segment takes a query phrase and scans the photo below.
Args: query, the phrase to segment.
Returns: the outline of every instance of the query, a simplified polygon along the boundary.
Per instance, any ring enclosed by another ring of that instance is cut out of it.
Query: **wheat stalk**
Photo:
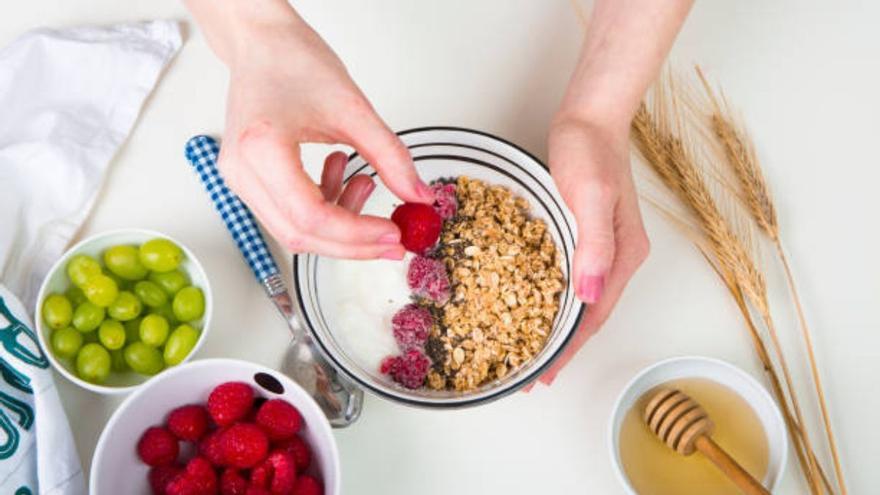
[[[774,351],[781,367],[788,398],[782,397],[781,406],[787,409],[789,400],[797,422],[789,425],[796,427],[796,433],[792,432],[793,436],[799,436],[805,452],[812,452],[813,448],[804,426],[804,420],[788,366],[770,312],[764,279],[731,226],[721,213],[695,162],[691,148],[682,138],[684,125],[674,85],[670,82],[670,96],[666,97],[663,84],[659,86],[654,101],[655,106],[653,115],[644,104],[639,107],[633,120],[632,129],[636,145],[648,164],[655,170],[661,179],[690,210],[698,221],[717,266],[727,275],[760,315],[771,336]],[[813,455],[798,456],[805,461],[805,472],[813,493],[821,493],[819,467]]]
[[[798,318],[801,335],[807,350],[810,369],[834,466],[837,483],[841,495],[846,495],[847,491],[836,441],[834,436],[824,391],[819,373],[811,335],[788,258],[782,245],[777,213],[771,193],[756,155],[754,146],[749,136],[732,118],[726,100],[719,99],[698,65],[695,69],[710,104],[709,109],[705,116],[717,140],[721,144],[723,160],[734,173],[745,197],[748,210],[755,222],[773,243],[783,268]]]

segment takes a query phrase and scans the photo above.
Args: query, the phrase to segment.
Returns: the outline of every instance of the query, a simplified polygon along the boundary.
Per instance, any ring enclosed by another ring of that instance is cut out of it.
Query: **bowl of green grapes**
[[[51,269],[38,294],[35,318],[39,342],[57,371],[83,388],[102,394],[119,394],[129,392],[164,370],[187,361],[201,346],[209,327],[212,304],[211,290],[206,274],[193,253],[178,241],[158,232],[135,229],[126,229],[101,233],[81,241],[66,252]]]

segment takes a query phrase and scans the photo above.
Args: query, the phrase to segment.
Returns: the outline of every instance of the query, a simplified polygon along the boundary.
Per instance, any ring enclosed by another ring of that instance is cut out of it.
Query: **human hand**
[[[349,144],[372,164],[391,191],[406,202],[431,202],[434,194],[418,177],[407,149],[376,113],[349,76],[342,63],[318,35],[290,9],[272,19],[245,24],[244,30],[253,25],[255,29],[215,44],[231,72],[224,143],[218,165],[227,182],[285,248],[293,252],[312,252],[334,257],[365,259],[376,258],[400,259],[404,253],[398,228],[388,219],[358,214],[376,185],[368,175],[355,176],[343,187],[342,180],[347,158],[341,151],[326,156],[320,184],[315,184],[304,171],[299,146],[308,142]],[[245,14],[259,16],[260,11]]]
[[[539,379],[549,386],[558,373],[574,356],[590,336],[600,328],[617,302],[628,281],[648,255],[649,243],[642,222],[638,201],[631,174],[628,146],[628,127],[614,128],[572,118],[561,118],[553,125],[549,138],[549,158],[551,173],[563,198],[574,215],[578,226],[578,241],[574,255],[572,279],[577,296],[588,305],[586,315],[577,332],[563,354]]]

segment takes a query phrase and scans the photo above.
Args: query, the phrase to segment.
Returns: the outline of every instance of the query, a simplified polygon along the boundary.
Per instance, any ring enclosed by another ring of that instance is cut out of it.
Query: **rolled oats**
[[[507,188],[460,176],[455,182],[458,214],[445,222],[436,255],[447,267],[452,287],[452,298],[443,305],[433,305],[439,321],[428,340],[427,351],[434,364],[427,377],[427,386],[434,389],[473,390],[488,381],[505,377],[539,353],[546,343],[559,307],[559,299],[564,283],[557,250],[544,222],[530,216],[528,202],[523,198],[514,196]]]

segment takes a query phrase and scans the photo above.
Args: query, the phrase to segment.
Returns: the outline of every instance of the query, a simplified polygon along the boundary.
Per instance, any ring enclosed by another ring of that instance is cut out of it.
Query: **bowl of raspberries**
[[[134,495],[336,495],[340,493],[340,472],[338,451],[329,424],[313,399],[293,381],[276,371],[248,362],[226,359],[209,359],[183,365],[159,376],[125,400],[111,418],[101,435],[92,462],[89,492],[93,495],[129,494]]]

